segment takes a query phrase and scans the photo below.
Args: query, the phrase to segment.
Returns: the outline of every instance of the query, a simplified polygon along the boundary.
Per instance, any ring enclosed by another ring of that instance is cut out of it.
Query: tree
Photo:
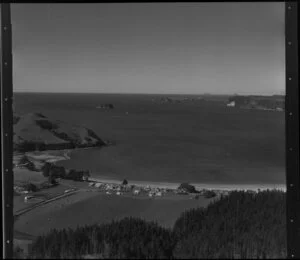
[[[195,193],[197,192],[194,186],[187,183],[184,183],[180,184],[180,185],[178,189],[182,190],[189,193]]]
[[[50,173],[50,171],[52,164],[48,162],[46,162],[42,167],[41,169],[44,177],[49,177]]]
[[[66,171],[64,167],[62,166],[60,166],[52,165],[50,169],[50,175],[51,175],[55,178],[65,178],[66,176]]]
[[[36,185],[32,183],[26,183],[24,186],[25,190],[29,191],[30,192],[36,192],[38,190]]]
[[[90,176],[90,172],[88,171],[83,171],[83,178],[82,176],[83,180],[84,181],[88,181],[88,179]]]
[[[19,162],[20,166],[22,166],[28,169],[28,170],[35,171],[36,171],[36,168],[33,162],[29,160],[29,158],[25,155],[24,155],[20,158]]]
[[[125,178],[122,183],[122,185],[127,185],[128,183],[128,182]]]
[[[70,169],[66,174],[65,178],[68,179],[76,181],[83,181],[83,177],[88,173],[88,177],[89,175],[89,173],[85,171],[76,170],[74,169]]]

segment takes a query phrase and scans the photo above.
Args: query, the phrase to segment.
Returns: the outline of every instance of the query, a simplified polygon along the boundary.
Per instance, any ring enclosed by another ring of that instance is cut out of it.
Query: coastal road
[[[35,204],[30,207],[23,209],[20,210],[15,213],[14,216],[15,219],[28,212],[34,209],[42,206],[48,203],[64,198],[72,195],[82,190],[75,190],[67,193],[64,193],[52,198]]]

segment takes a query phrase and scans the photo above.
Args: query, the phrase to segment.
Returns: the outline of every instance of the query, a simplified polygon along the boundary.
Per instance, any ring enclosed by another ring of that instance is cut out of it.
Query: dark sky
[[[285,91],[284,10],[284,3],[242,3],[158,3],[94,4],[12,4],[14,80],[14,91],[55,92],[141,93],[175,93],[198,94],[204,93],[221,94],[277,94]]]

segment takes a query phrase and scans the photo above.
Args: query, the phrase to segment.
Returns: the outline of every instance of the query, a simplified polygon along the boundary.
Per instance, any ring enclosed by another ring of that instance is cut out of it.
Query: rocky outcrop
[[[95,134],[91,129],[81,126],[70,125],[64,122],[56,120],[51,120],[42,114],[36,113],[30,113],[32,114],[19,115],[15,114],[14,117],[14,127],[13,125],[14,135],[13,140],[14,150],[22,152],[36,150],[48,150],[67,149],[83,147],[93,147],[106,145],[105,144],[102,139]]]

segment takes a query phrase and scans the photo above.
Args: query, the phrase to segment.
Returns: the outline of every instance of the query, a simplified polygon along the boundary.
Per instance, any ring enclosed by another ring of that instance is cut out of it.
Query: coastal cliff
[[[37,113],[32,113],[23,115],[14,114],[13,123],[14,134],[13,137],[13,143],[14,151],[25,152],[35,150],[52,150],[65,149],[89,147],[104,146],[105,144],[103,140],[99,137],[92,130],[82,126],[70,125],[64,122],[56,120],[52,120],[41,114]]]

